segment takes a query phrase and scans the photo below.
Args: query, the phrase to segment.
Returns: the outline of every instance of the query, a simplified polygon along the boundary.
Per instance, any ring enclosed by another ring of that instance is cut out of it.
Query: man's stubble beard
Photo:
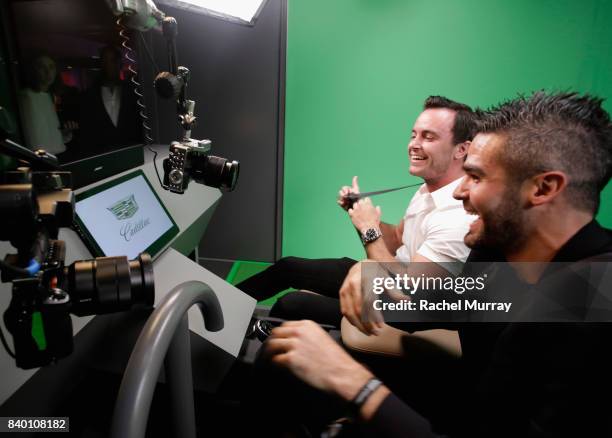
[[[527,237],[529,225],[526,217],[521,208],[519,193],[519,189],[512,189],[508,188],[502,196],[502,200],[494,212],[489,212],[485,214],[481,214],[481,219],[483,223],[482,230],[475,240],[467,245],[473,249],[491,249],[503,252],[507,254],[512,252],[523,245]]]

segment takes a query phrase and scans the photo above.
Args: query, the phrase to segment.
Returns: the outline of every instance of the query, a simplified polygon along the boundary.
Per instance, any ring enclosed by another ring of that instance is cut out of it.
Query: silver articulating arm
[[[155,90],[161,98],[176,100],[178,118],[182,128],[182,135],[179,141],[172,142],[168,159],[164,160],[164,181],[159,183],[164,189],[183,194],[192,178],[199,183],[229,191],[235,188],[239,171],[239,162],[209,155],[211,148],[211,141],[191,139],[191,132],[196,123],[195,108],[195,101],[186,99],[186,88],[190,78],[190,72],[188,68],[178,65],[176,45],[176,37],[178,33],[178,25],[176,20],[159,11],[151,0],[106,0],[115,15],[119,17],[118,22],[121,26],[140,31],[147,31],[154,28],[161,28],[167,43],[168,61],[168,71],[159,73],[155,79]],[[144,109],[144,104],[139,103],[147,141],[151,144],[150,129]],[[131,54],[132,50],[127,44],[129,38],[123,30],[119,33],[125,41],[123,45]],[[135,76],[134,60],[126,54],[127,59],[131,62],[130,70]],[[142,95],[138,89],[140,84],[132,77],[132,81],[136,86],[136,93],[140,99]],[[157,172],[156,160],[154,164]]]

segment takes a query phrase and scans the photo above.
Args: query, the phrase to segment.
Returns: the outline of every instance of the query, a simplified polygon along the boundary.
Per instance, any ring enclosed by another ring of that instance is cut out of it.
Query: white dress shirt
[[[471,250],[464,245],[464,237],[467,233],[471,222],[475,220],[475,216],[467,214],[463,207],[462,202],[453,198],[453,192],[463,178],[459,178],[443,187],[430,193],[425,184],[420,187],[411,200],[404,217],[404,229],[402,237],[402,245],[396,252],[396,260],[403,262],[409,262],[418,254],[436,263],[453,263],[443,266],[452,271],[455,275],[459,274],[460,267],[456,262],[465,262]]]
[[[112,86],[103,85],[101,89],[102,98],[104,106],[114,126],[117,127],[120,108],[121,102],[121,87],[116,85]]]

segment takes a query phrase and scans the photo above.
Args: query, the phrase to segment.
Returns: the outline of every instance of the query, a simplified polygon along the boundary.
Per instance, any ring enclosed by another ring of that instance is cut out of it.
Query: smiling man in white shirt
[[[431,96],[425,101],[424,109],[415,122],[408,147],[410,163],[409,171],[411,175],[423,177],[424,183],[412,198],[403,218],[397,226],[380,222],[380,208],[374,208],[370,200],[366,198],[353,205],[348,211],[354,226],[364,235],[370,228],[380,232],[382,240],[378,239],[366,243],[365,248],[369,258],[382,261],[423,262],[448,263],[465,261],[469,251],[462,240],[473,218],[466,214],[461,204],[451,196],[464,174],[462,166],[472,136],[473,124],[469,107],[439,96]],[[359,188],[355,177],[352,187],[344,187],[340,193],[340,205],[346,207],[345,196],[349,193],[359,193]]]
[[[462,165],[475,129],[473,112],[468,106],[440,96],[430,96],[425,100],[423,111],[414,123],[408,149],[410,163],[409,174],[423,178],[424,183],[411,200],[405,215],[397,226],[380,221],[381,209],[373,205],[369,197],[352,204],[347,197],[350,193],[359,193],[357,177],[353,178],[352,187],[344,186],[339,193],[339,205],[349,212],[352,223],[360,234],[368,258],[381,261],[424,262],[444,263],[444,269],[452,271],[460,269],[460,264],[466,260],[469,252],[463,241],[473,217],[467,214],[459,201],[453,199],[452,193],[464,175]],[[341,318],[338,291],[347,272],[356,261],[348,258],[313,260],[294,257],[285,257],[266,270],[240,283],[237,287],[259,300],[266,298],[289,287],[314,291],[320,294],[294,293],[288,294],[279,299],[271,311],[271,315],[287,319],[311,319],[323,323],[338,325]]]

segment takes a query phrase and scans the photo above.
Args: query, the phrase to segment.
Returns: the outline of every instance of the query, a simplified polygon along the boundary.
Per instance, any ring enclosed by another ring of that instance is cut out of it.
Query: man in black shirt
[[[455,197],[462,200],[466,209],[478,216],[464,240],[473,250],[471,260],[504,260],[511,263],[523,285],[539,285],[549,273],[551,262],[570,262],[593,258],[612,261],[612,232],[599,226],[593,219],[599,207],[600,193],[612,175],[612,124],[599,99],[570,93],[550,95],[540,92],[526,98],[522,97],[481,113],[479,133],[472,142],[464,168],[467,175],[455,192]],[[458,326],[467,374],[460,377],[468,381],[462,422],[452,428],[458,436],[515,437],[612,436],[612,420],[605,402],[612,389],[611,326],[607,323],[512,323],[462,325]],[[311,321],[287,322],[273,331],[267,346],[272,362],[288,369],[301,380],[351,403],[365,426],[380,436],[437,437],[429,421],[376,380],[370,371],[355,361]],[[362,321],[361,268],[359,263],[349,273],[340,292],[343,315],[366,334],[375,329],[375,324]],[[604,315],[600,320],[611,321],[612,315]]]

